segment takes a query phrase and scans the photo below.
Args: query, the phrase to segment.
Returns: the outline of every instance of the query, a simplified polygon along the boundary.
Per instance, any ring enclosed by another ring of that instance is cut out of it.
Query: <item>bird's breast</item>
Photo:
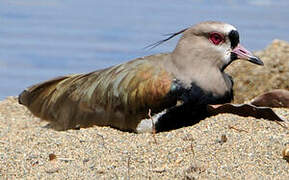
[[[176,79],[172,84],[171,90],[172,94],[173,94],[179,98],[176,99],[183,101],[184,103],[188,103],[196,105],[213,104],[219,104],[231,102],[233,98],[232,80],[231,80],[228,75],[228,79],[224,80],[221,85],[216,84],[216,82],[207,84],[205,86],[194,81],[191,82],[189,86],[183,84],[182,81]]]

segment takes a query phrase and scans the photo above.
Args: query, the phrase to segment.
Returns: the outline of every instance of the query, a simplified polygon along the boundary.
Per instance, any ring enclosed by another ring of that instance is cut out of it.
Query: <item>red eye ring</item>
[[[223,34],[216,32],[211,32],[213,33],[209,33],[209,39],[213,44],[218,45],[223,42],[224,42],[224,38]]]

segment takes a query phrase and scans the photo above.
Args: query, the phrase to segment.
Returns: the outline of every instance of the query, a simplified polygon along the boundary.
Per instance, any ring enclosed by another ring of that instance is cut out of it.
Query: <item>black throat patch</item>
[[[229,37],[231,44],[231,48],[234,49],[239,43],[239,35],[238,31],[234,30],[232,30],[231,32],[230,30]]]

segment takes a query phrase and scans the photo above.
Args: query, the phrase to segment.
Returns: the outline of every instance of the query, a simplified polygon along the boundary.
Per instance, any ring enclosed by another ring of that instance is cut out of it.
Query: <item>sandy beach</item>
[[[286,120],[282,125],[272,121],[250,117],[242,117],[231,114],[221,114],[207,118],[196,125],[158,134],[137,134],[124,132],[108,127],[94,127],[77,130],[56,131],[48,127],[48,123],[35,117],[23,106],[19,105],[16,97],[8,97],[0,103],[0,179],[131,179],[289,179],[289,164],[282,156],[282,151],[289,143],[289,109],[281,108],[274,108],[275,112]],[[241,103],[249,100],[267,91],[278,88],[289,89],[289,43],[275,39],[265,50],[255,52],[265,62],[265,67],[258,67],[245,62],[235,62],[228,71],[235,78],[235,103]]]

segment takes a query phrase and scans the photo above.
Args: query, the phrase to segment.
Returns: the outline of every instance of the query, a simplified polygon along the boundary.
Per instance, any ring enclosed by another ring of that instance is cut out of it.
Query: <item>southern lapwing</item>
[[[195,25],[172,35],[169,39],[177,34],[183,34],[173,52],[169,53],[153,55],[136,59],[122,64],[99,70],[86,74],[75,74],[61,77],[37,84],[23,91],[19,96],[19,103],[24,105],[36,116],[44,120],[50,121],[57,130],[64,130],[77,127],[88,127],[93,125],[106,126],[110,126],[121,130],[137,132],[157,131],[166,130],[166,122],[163,117],[167,116],[167,112],[174,112],[180,110],[180,118],[183,109],[190,111],[199,110],[209,104],[217,104],[230,102],[233,98],[233,92],[232,88],[233,84],[232,78],[223,71],[229,64],[235,60],[240,59],[246,60],[259,65],[264,65],[261,60],[243,47],[239,42],[239,34],[236,28],[232,25],[220,22],[207,21]],[[152,114],[151,121],[148,115],[149,110]],[[177,124],[183,120],[177,120],[173,123]],[[157,119],[163,119],[160,124]]]

